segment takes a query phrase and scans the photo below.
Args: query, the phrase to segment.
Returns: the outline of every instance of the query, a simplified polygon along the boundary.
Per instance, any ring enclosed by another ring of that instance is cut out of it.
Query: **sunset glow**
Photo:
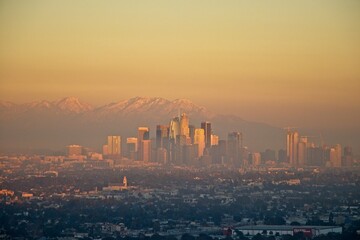
[[[15,1],[2,1],[0,7],[0,92],[2,100],[21,102],[45,99],[53,100],[66,96],[77,96],[96,105],[137,96],[158,96],[172,99],[188,98],[217,112],[236,114],[250,120],[265,121],[278,126],[291,123],[308,127],[328,126],[340,128],[345,121],[347,126],[359,128],[360,110],[360,99],[358,95],[360,88],[360,3],[356,1],[275,1],[259,3],[251,1],[199,1],[193,2],[171,1],[85,1]],[[338,114],[332,115],[335,108]]]

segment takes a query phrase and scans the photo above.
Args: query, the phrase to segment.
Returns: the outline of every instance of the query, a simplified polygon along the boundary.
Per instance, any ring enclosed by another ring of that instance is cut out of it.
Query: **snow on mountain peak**
[[[29,108],[46,109],[50,109],[52,104],[48,101],[46,100],[42,100],[40,101],[36,101],[25,104],[25,106],[29,107]]]
[[[187,99],[178,99],[171,101],[167,99],[158,97],[139,97],[139,96],[117,102],[115,102],[98,107],[95,109],[89,104],[85,103],[74,97],[67,97],[54,101],[49,102],[44,100],[42,101],[33,102],[14,106],[13,108],[11,104],[4,103],[0,105],[2,111],[7,111],[11,109],[20,109],[20,111],[30,111],[41,112],[46,111],[67,114],[81,114],[83,113],[96,114],[91,116],[106,117],[110,117],[114,115],[127,116],[133,115],[138,116],[145,114],[149,114],[153,116],[158,116],[159,118],[172,116],[178,112],[178,111],[185,112],[191,115],[198,115],[211,117],[211,116],[215,115],[203,107],[197,105]]]
[[[13,107],[17,105],[16,104],[8,101],[0,101],[0,108],[3,109],[8,109]]]
[[[81,102],[78,98],[74,97],[67,97],[53,102],[54,106],[63,111],[78,113],[89,111],[93,109],[93,107],[89,104]]]

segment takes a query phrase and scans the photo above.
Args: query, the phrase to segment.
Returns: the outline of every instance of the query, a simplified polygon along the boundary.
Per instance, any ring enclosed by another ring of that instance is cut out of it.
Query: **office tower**
[[[136,160],[137,159],[138,143],[138,139],[133,137],[129,138],[127,138],[126,143],[126,157],[132,160]]]
[[[151,140],[142,140],[140,143],[140,147],[138,153],[139,157],[139,160],[145,162],[151,162]]]
[[[189,136],[192,144],[194,142],[195,128],[195,126],[193,125],[189,125]]]
[[[352,152],[352,148],[348,146],[345,146],[344,149],[344,156],[353,156]]]
[[[188,144],[190,142],[187,140],[191,139],[189,138],[184,135],[179,135],[176,137],[176,141],[177,145],[183,146]]]
[[[325,166],[325,153],[323,148],[321,147],[317,147],[313,145],[307,148],[307,165],[312,166]]]
[[[107,139],[108,151],[108,155],[118,156],[121,155],[121,137],[119,136],[108,136]]]
[[[136,152],[138,149],[138,138],[132,137],[128,138],[127,139],[127,149],[128,151],[132,151]]]
[[[170,140],[174,143],[176,143],[176,138],[179,134],[180,136],[180,121],[178,117],[173,118],[170,122],[169,132],[169,136]]]
[[[244,146],[246,147],[242,147],[240,150],[240,164],[243,164],[241,165],[246,166],[248,164],[249,160],[250,151],[249,151],[248,147]]]
[[[294,166],[298,166],[298,150],[299,136],[297,131],[294,132],[288,131],[287,136],[287,158],[290,165]]]
[[[337,157],[336,167],[342,167],[342,148],[340,144],[336,144],[335,146]]]
[[[301,136],[298,145],[298,166],[302,167],[307,164],[307,146],[308,142],[307,141],[307,137],[305,137]]]
[[[167,148],[169,136],[169,126],[165,125],[157,125],[156,132],[156,148]]]
[[[150,156],[151,154],[151,149],[152,148],[148,149],[149,145],[151,148],[150,137],[150,131],[148,127],[139,127],[138,130],[138,155],[137,153],[138,160],[142,161],[146,160],[150,160],[149,154]],[[146,149],[144,150],[143,148],[145,147]],[[142,142],[147,141],[144,143]],[[145,156],[145,160],[144,158]],[[147,152],[144,152],[145,151]]]
[[[195,144],[199,147],[196,148],[198,149],[197,156],[198,157],[204,156],[203,155],[205,147],[205,140],[204,129],[200,128],[196,128],[195,130],[194,143]]]
[[[344,146],[344,151],[343,166],[350,167],[353,165],[353,159],[352,148],[348,146],[346,146],[345,148]]]
[[[202,122],[201,124],[201,128],[204,129],[205,141],[205,145],[207,148],[211,147],[211,133],[212,135],[211,123],[209,122]]]
[[[256,152],[255,152],[251,154],[250,153],[251,157],[252,165],[255,166],[259,166],[261,163],[262,155],[260,153]]]
[[[78,145],[68,145],[67,148],[67,155],[70,156],[78,156],[82,155],[82,146]]]
[[[342,151],[341,146],[342,145],[338,144],[331,148],[330,149],[330,162],[332,167],[341,167],[342,159]]]
[[[149,140],[150,138],[150,134],[149,130],[150,131],[148,127],[138,127],[138,142],[140,142],[142,140]]]
[[[211,134],[211,146],[214,146],[219,144],[219,137],[217,135]]]
[[[242,162],[242,154],[243,150],[242,141],[242,133],[238,132],[232,132],[228,134],[227,149],[227,154],[230,165],[231,164],[238,166],[240,166]]]
[[[156,159],[158,163],[167,164],[168,154],[167,150],[164,148],[157,148],[156,151]]]
[[[183,135],[187,137],[187,139],[190,135],[189,134],[189,118],[184,112],[182,115],[181,113],[180,124],[180,135]]]
[[[195,161],[198,156],[198,145],[196,144],[194,145],[187,145],[183,146],[183,163],[186,165],[194,165],[198,162]]]

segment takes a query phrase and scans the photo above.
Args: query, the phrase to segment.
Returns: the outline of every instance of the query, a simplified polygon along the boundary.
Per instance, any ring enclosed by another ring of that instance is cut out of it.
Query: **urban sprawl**
[[[211,122],[202,122],[199,129],[189,124],[189,117],[184,113],[170,121],[169,125],[157,125],[155,139],[151,139],[149,127],[139,127],[137,137],[127,138],[125,144],[119,135],[109,136],[100,153],[79,145],[68,145],[66,154],[38,155],[8,154],[0,156],[0,239],[121,239],[125,240],[146,239],[152,240],[275,239],[360,239],[360,173],[357,160],[349,147],[316,145],[310,141],[310,137],[300,136],[298,132],[289,128],[284,135],[285,149],[277,151],[268,149],[263,152],[253,152],[243,145],[243,135],[239,132],[230,132],[226,140],[221,140],[213,133]]]

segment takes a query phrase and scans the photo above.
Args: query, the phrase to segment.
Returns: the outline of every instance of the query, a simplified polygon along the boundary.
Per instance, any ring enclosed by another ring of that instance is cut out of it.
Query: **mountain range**
[[[2,151],[17,150],[46,149],[60,149],[69,144],[78,144],[99,150],[106,141],[106,135],[121,135],[124,143],[126,137],[137,136],[137,126],[150,126],[150,136],[155,137],[156,125],[161,124],[168,124],[172,118],[184,112],[189,116],[192,125],[199,128],[202,121],[211,121],[214,134],[220,135],[220,139],[226,139],[227,133],[235,131],[242,132],[244,144],[248,149],[261,151],[267,148],[277,149],[284,148],[285,134],[283,130],[264,123],[247,121],[237,116],[217,114],[186,99],[177,99],[172,101],[162,98],[136,97],[95,107],[74,97],[68,97],[54,101],[39,101],[21,104],[17,104],[10,102],[0,102],[0,143]]]

